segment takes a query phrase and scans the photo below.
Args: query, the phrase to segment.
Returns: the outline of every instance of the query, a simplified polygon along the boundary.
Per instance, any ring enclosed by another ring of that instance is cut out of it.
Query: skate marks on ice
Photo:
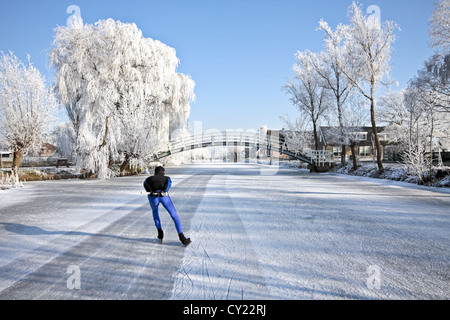
[[[282,169],[275,176],[260,176],[252,166],[234,167],[225,174],[216,174],[209,184],[204,198],[191,222],[190,236],[195,240],[187,249],[173,289],[172,299],[443,299],[448,299],[449,259],[449,195],[426,190],[418,190],[406,184],[394,185],[376,180],[361,180],[324,174],[311,174],[300,170]]]
[[[258,261],[238,212],[234,207],[225,187],[228,175],[233,174],[229,171],[226,175],[218,174],[208,183],[207,193],[204,198],[191,222],[190,235],[194,240],[186,250],[182,265],[176,278],[171,299],[218,300],[259,299],[267,299],[271,297],[266,294],[265,282],[258,265]]]
[[[221,299],[448,299],[449,263],[449,214],[450,195],[415,189],[406,185],[320,174],[312,174],[296,170],[280,169],[276,176],[260,176],[258,167],[246,166],[191,168],[185,180],[178,179],[175,168],[170,174],[177,183],[170,192],[186,233],[193,241],[188,248],[183,247],[178,239],[169,215],[162,209],[160,215],[166,235],[162,245],[158,243],[149,205],[145,195],[138,200],[123,193],[136,194],[125,180],[118,180],[111,187],[123,181],[124,185],[111,196],[111,189],[97,188],[97,183],[77,183],[77,188],[71,189],[81,206],[75,207],[64,201],[57,203],[61,213],[42,213],[40,208],[28,203],[17,203],[17,212],[7,210],[0,225],[0,298],[9,299]],[[69,284],[71,265],[80,269],[80,289],[68,289]],[[370,266],[378,266],[380,282],[369,282],[377,288],[368,287]],[[82,218],[80,224],[59,218],[76,219],[82,215],[91,215],[99,203],[101,208],[93,219]],[[52,199],[43,189],[38,189],[42,195],[48,203]],[[139,178],[137,189],[141,189],[143,179]],[[31,215],[27,215],[29,206],[33,206]]]
[[[142,206],[94,234],[75,231],[62,235],[7,265],[2,268],[2,277],[9,277],[16,279],[22,275],[17,272],[25,273],[29,269],[30,273],[24,276],[5,289],[0,292],[0,298],[7,299],[115,299],[127,296],[135,279],[145,274],[148,264],[146,250],[150,252],[157,250],[154,239],[136,236],[148,233],[148,228],[152,226],[147,222],[148,218],[145,207]],[[76,266],[80,271],[80,289],[70,289],[67,283],[71,266]],[[76,244],[62,252],[59,250],[72,241]],[[36,270],[32,269],[39,266]]]
[[[258,258],[268,290],[273,298],[280,299],[448,299],[449,259],[449,222],[448,207],[450,203],[450,196],[426,190],[416,190],[406,184],[393,187],[391,183],[340,178],[331,175],[300,173],[285,169],[275,176],[244,179],[237,176],[228,179],[227,187],[235,206],[238,210]],[[268,192],[268,186],[281,186]],[[379,281],[372,282],[377,276]]]
[[[120,217],[97,232],[85,232],[86,227],[82,226],[70,232],[46,229],[23,224],[10,224],[2,226],[9,234],[22,237],[39,234],[44,237],[48,236],[51,240],[7,264],[0,267],[0,299],[166,299],[170,297],[174,280],[183,257],[185,249],[179,241],[170,216],[163,209],[159,215],[167,232],[162,245],[156,237],[156,232],[147,198],[142,196],[140,204],[136,205],[136,200],[108,212],[101,217],[115,215]],[[173,188],[173,194],[177,194],[174,204],[179,212],[183,225],[187,226],[201,200],[201,194],[210,177],[204,176],[195,179],[187,179]],[[70,282],[74,270],[79,270],[79,288],[74,288]]]

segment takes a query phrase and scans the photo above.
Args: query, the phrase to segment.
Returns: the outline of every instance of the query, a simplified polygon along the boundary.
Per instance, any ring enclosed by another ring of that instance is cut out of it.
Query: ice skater
[[[160,220],[158,207],[161,202],[164,208],[168,211],[174,223],[179,236],[180,241],[185,245],[187,245],[191,242],[190,238],[186,238],[183,233],[180,221],[174,206],[168,193],[169,190],[172,184],[170,177],[166,176],[164,167],[160,166],[155,168],[155,174],[147,178],[144,182],[144,187],[148,193],[148,199],[153,212],[153,217],[158,233],[158,239],[163,240],[164,234]]]

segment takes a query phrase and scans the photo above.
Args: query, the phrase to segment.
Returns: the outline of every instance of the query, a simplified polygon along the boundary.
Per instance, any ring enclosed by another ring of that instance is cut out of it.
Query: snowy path
[[[178,240],[176,233],[168,231],[163,246],[155,238],[156,233],[146,196],[140,195],[144,176],[105,181],[60,181],[29,183],[22,189],[8,191],[1,195],[3,201],[0,207],[0,299],[164,299],[170,296],[174,276],[178,269],[185,249]],[[182,216],[182,223],[189,226],[189,220],[196,210],[199,200],[195,193],[202,192],[209,177],[205,176],[198,179],[185,179],[193,176],[189,174],[174,175],[174,188],[181,188],[183,199],[174,202],[179,210],[187,213]],[[67,284],[72,266],[79,268],[81,289],[69,289]],[[168,215],[161,214],[162,222],[170,229],[172,223]]]
[[[0,299],[301,299],[450,299],[450,194],[401,183],[327,174],[318,175],[295,169],[280,169],[277,175],[260,175],[261,168],[255,165],[210,164],[167,169],[175,184],[170,194],[180,215],[185,233],[194,240],[186,249],[179,242],[170,217],[162,209],[161,216],[166,235],[163,246],[158,243],[147,199],[141,195],[143,177],[122,178],[109,181],[55,181],[28,183],[23,188],[0,193]],[[68,289],[69,266],[79,267],[81,289]]]

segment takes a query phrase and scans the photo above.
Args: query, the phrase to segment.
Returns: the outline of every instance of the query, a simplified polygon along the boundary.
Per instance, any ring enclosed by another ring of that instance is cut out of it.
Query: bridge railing
[[[307,156],[318,166],[324,166],[327,162],[330,166],[331,164],[333,155],[331,151],[323,149],[324,150],[310,150],[307,152]]]
[[[326,163],[331,163],[332,159],[332,155],[331,151],[323,150],[311,150],[306,154],[301,154],[297,152],[291,151],[286,148],[284,139],[277,135],[262,135],[258,132],[226,132],[211,134],[202,134],[182,137],[176,140],[170,141],[167,145],[165,150],[154,155],[154,158],[160,158],[171,154],[200,148],[218,146],[235,146],[254,147],[286,153],[308,163],[314,163],[315,165],[322,166]]]
[[[247,133],[226,133],[221,135],[217,134],[207,134],[195,135],[187,137],[183,137],[177,140],[169,142],[168,147],[169,150],[176,150],[183,149],[187,150],[192,149],[199,147],[199,148],[209,146],[231,146],[238,145],[236,146],[255,145],[260,144],[262,145],[266,143],[266,140],[260,139],[259,134]]]

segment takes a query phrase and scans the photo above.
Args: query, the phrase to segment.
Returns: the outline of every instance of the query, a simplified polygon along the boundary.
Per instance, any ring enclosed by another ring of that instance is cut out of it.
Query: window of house
[[[365,132],[361,132],[357,134],[357,136],[358,140],[362,141],[367,140],[367,133]]]
[[[370,146],[360,146],[359,149],[359,155],[362,156],[370,156],[371,154],[371,150]]]
[[[335,145],[333,148],[333,152],[334,156],[338,156],[341,155],[342,149],[342,147],[338,146],[336,147]]]

